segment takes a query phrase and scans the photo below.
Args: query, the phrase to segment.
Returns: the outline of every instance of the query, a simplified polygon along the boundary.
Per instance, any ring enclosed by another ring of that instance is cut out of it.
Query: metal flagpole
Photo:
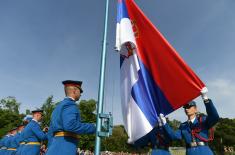
[[[101,124],[102,118],[100,116],[103,112],[103,108],[104,90],[104,85],[105,73],[106,55],[106,44],[107,32],[108,14],[109,4],[109,0],[106,0],[105,18],[104,27],[103,43],[102,50],[101,64],[100,75],[99,91],[98,102],[97,116],[96,129],[96,133],[95,150],[95,155],[99,155],[100,153],[100,151],[101,137],[99,133],[101,132]]]

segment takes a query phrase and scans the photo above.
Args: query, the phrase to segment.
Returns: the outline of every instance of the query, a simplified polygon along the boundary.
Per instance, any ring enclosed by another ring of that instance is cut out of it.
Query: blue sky
[[[83,84],[84,92],[81,99],[98,99],[99,75],[103,33],[105,0],[94,1],[92,0],[23,0],[19,1],[9,0],[7,1],[0,1],[0,98],[4,98],[8,96],[15,96],[21,104],[21,112],[41,106],[49,95],[54,95],[54,100],[57,101],[63,99],[64,95],[61,81],[66,79],[83,80]],[[234,45],[235,37],[235,0],[229,0],[224,1],[218,0],[180,0],[176,1],[164,0],[136,0],[136,2],[150,19],[185,60],[205,83],[208,87],[209,91],[208,96],[212,98],[221,116],[226,117],[234,118],[235,100],[234,94],[235,90],[235,43]],[[108,32],[107,60],[104,110],[113,112],[114,116],[114,123],[119,125],[122,121],[122,116],[120,108],[119,63],[119,55],[114,51],[115,39],[116,13],[116,1],[110,0],[110,6]],[[172,119],[175,118],[182,121],[186,119],[181,108],[168,116]],[[205,111],[203,104],[200,99],[197,99],[200,111]]]

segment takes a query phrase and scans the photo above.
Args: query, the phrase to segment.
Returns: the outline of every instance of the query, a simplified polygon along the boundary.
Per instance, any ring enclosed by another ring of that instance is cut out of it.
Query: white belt
[[[187,147],[193,147],[200,146],[204,146],[208,144],[206,143],[201,141],[199,142],[192,142],[188,144],[187,143]]]

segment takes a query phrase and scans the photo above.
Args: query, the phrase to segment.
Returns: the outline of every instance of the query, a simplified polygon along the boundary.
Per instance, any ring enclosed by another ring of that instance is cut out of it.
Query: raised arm
[[[166,133],[171,140],[181,140],[182,139],[181,130],[174,131],[168,124],[166,121],[166,119],[163,114],[160,114],[160,119],[163,125],[163,127]]]
[[[206,124],[208,128],[210,128],[214,126],[219,120],[219,116],[217,111],[215,107],[210,99],[206,100],[204,100],[205,105],[207,114],[208,115],[206,119]]]
[[[207,115],[208,115],[205,122],[207,128],[211,128],[212,127],[219,121],[219,116],[217,111],[215,107],[212,102],[207,96],[208,89],[205,86],[201,91],[201,96],[204,102],[206,109]]]

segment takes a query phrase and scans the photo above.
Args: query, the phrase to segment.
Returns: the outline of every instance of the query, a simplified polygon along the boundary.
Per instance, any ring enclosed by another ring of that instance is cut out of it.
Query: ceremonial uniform
[[[211,100],[210,99],[206,101],[204,101],[208,103],[205,103],[206,109],[208,116],[200,117],[201,118],[196,117],[191,123],[191,121],[187,121],[181,124],[179,128],[180,129],[175,132],[173,131],[168,124],[165,124],[164,127],[169,136],[172,140],[178,140],[183,139],[186,143],[186,154],[189,155],[213,155],[212,151],[211,150],[208,145],[208,139],[210,140],[212,137],[209,136],[209,130],[218,122],[219,118],[219,116]]]
[[[6,141],[9,137],[9,135],[7,135],[3,137],[0,142],[1,150],[0,151],[0,155],[6,155],[7,151],[8,153],[6,145]]]
[[[17,152],[16,150],[16,155],[21,155],[21,153],[22,149],[25,144],[24,140],[23,142],[23,136],[21,131],[19,134],[18,132],[14,138],[12,144],[13,142],[15,146],[16,144]]]
[[[22,137],[25,142],[26,140],[26,143],[24,147],[22,148],[21,153],[23,155],[39,155],[40,151],[40,142],[44,140],[47,140],[47,136],[41,129],[39,124],[36,120],[32,119],[29,123],[24,129],[22,132]]]
[[[15,155],[17,146],[14,142],[14,139],[16,135],[12,135],[9,137],[8,138],[6,141],[7,149],[7,153],[4,154],[6,155]]]
[[[78,139],[77,135],[84,134],[90,134],[95,133],[95,127],[93,124],[87,123],[81,123],[80,118],[80,113],[78,108],[74,101],[70,98],[65,98],[62,102],[58,104],[54,111],[53,110],[51,121],[51,125],[49,129],[54,135],[52,142],[49,147],[46,155],[55,155],[53,154],[62,155],[75,155],[77,149]]]
[[[16,155],[22,155],[22,149],[23,151],[25,144],[26,146],[26,139],[24,139],[23,132],[23,130],[17,134],[17,138],[15,138],[15,143],[18,144],[18,149],[17,147]],[[32,116],[30,115],[28,115],[24,117],[23,121],[23,125],[25,126],[32,120]]]
[[[170,155],[169,148],[169,147],[171,140],[168,135],[165,131],[165,129],[161,126],[155,128],[155,131],[153,136],[155,137],[155,141],[154,146],[152,150],[152,155]]]
[[[83,123],[81,122],[80,113],[74,99],[67,97],[62,101],[60,102],[54,110],[52,114],[49,130],[49,133],[51,133],[51,135],[54,135],[51,141],[49,142],[50,144],[47,152],[46,155],[76,155],[77,153],[77,147],[79,139],[78,135],[83,134],[94,134],[96,129],[94,124],[88,123]],[[78,87],[81,91],[79,92],[82,92],[81,86],[81,82],[78,82]],[[68,81],[68,83],[67,84],[72,85],[74,84],[74,81]],[[66,85],[66,81],[62,83]]]
[[[4,138],[0,139],[0,155],[2,155],[2,151],[4,150],[3,139]]]
[[[169,136],[168,138],[168,134],[167,134],[162,126],[156,126],[153,130],[148,133],[148,134],[141,138],[136,141],[135,140],[134,146],[137,148],[141,148],[148,145],[152,148],[152,150],[151,154],[154,155],[170,155],[169,148],[169,147],[171,140]]]

